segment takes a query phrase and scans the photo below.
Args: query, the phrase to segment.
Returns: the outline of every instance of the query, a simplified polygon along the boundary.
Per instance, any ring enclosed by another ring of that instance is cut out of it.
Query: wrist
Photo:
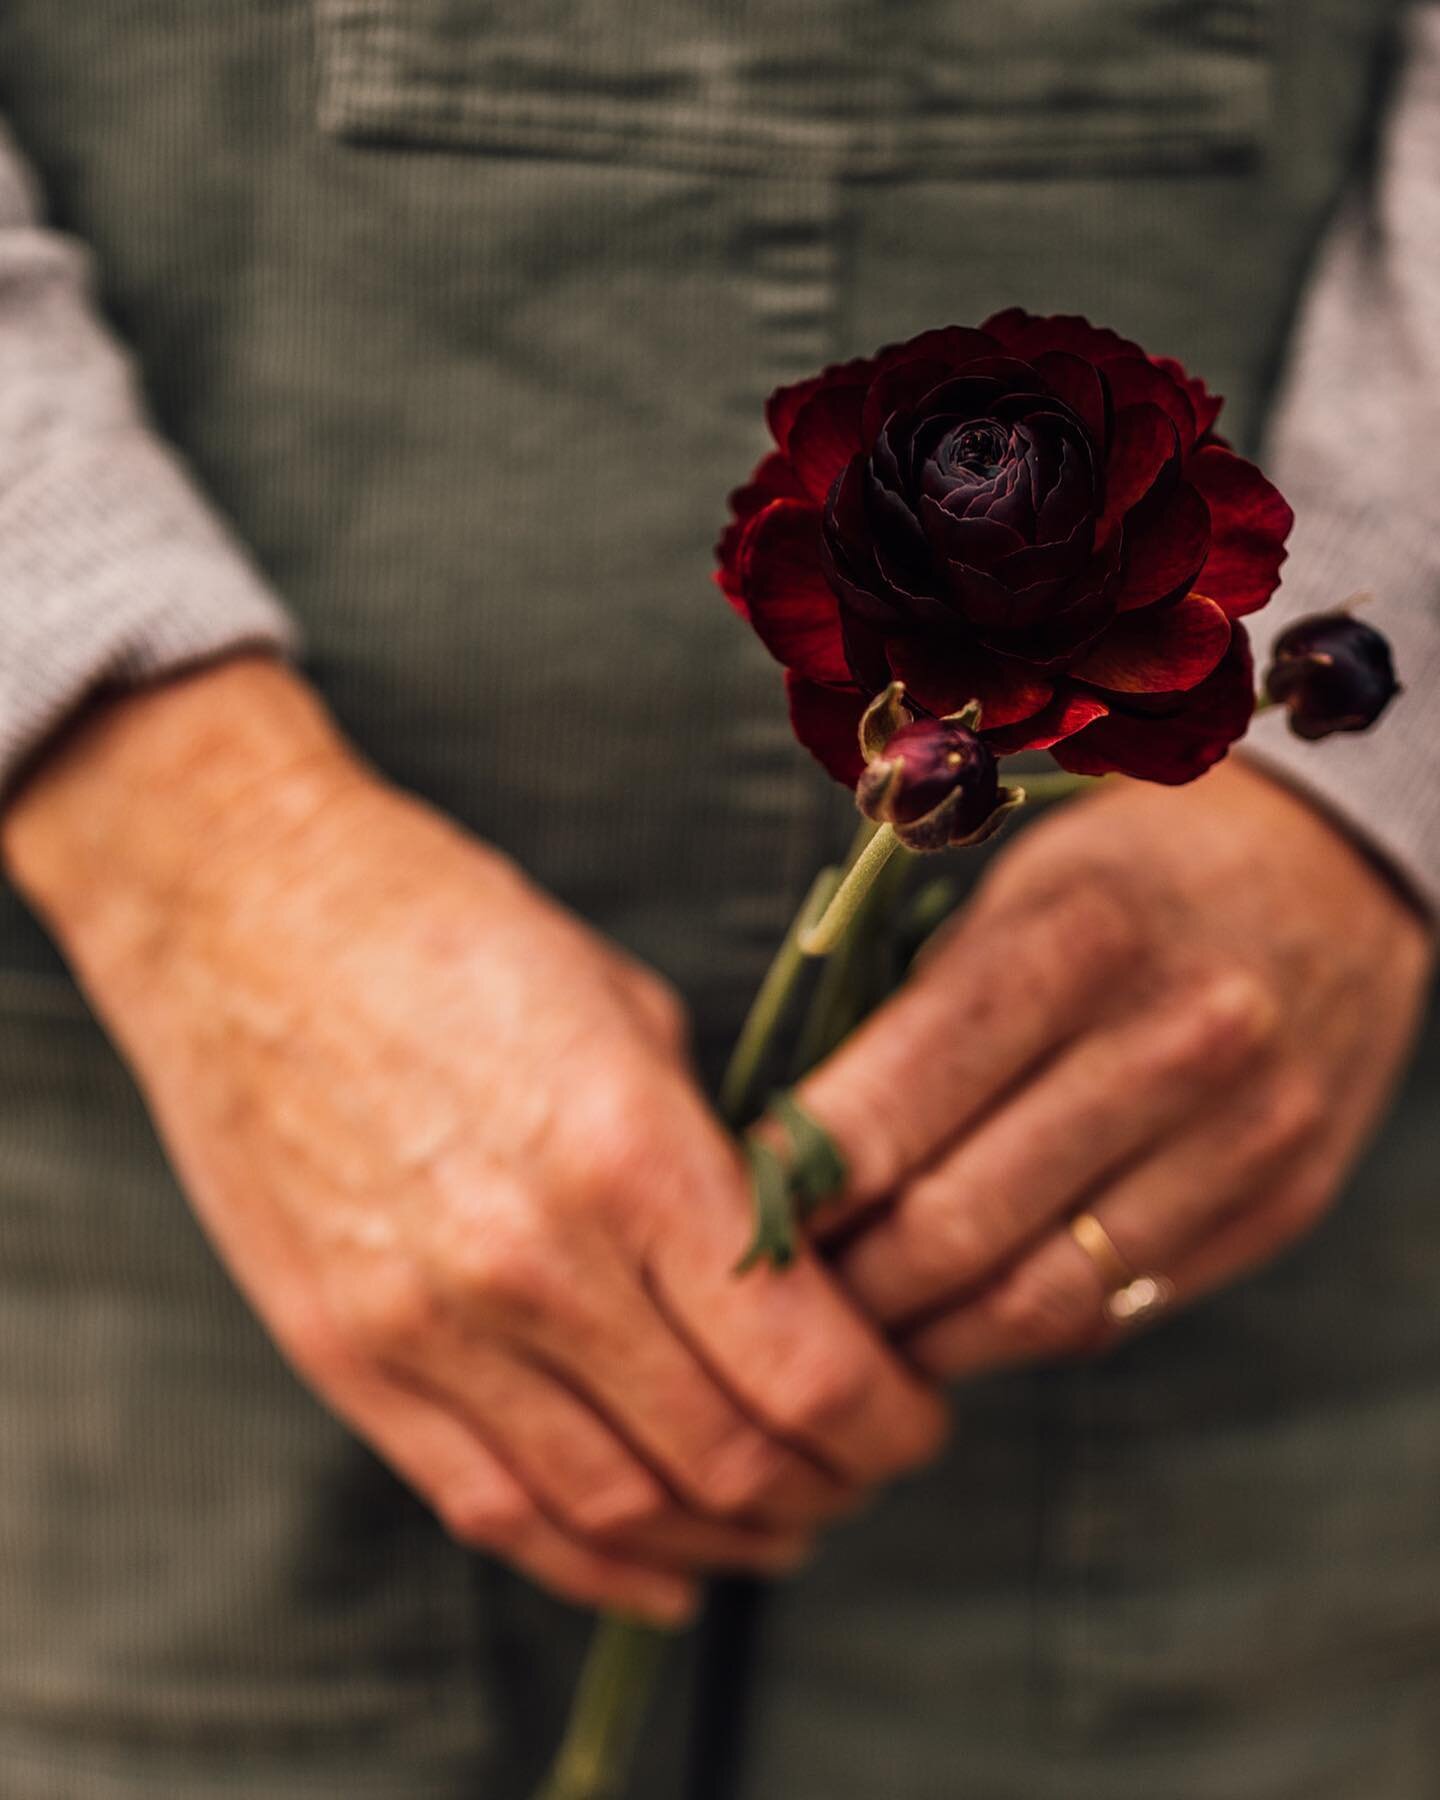
[[[74,962],[151,961],[176,914],[259,847],[287,837],[317,818],[348,790],[374,783],[305,682],[271,656],[246,655],[105,701],[91,708],[35,767],[0,818],[0,851],[10,876]]]
[[[1222,766],[1232,784],[1267,795],[1275,803],[1306,818],[1315,832],[1322,834],[1349,861],[1364,868],[1375,887],[1385,890],[1403,913],[1407,914],[1429,946],[1435,944],[1437,920],[1401,865],[1391,858],[1381,845],[1320,792],[1289,777],[1286,771],[1242,749]]]

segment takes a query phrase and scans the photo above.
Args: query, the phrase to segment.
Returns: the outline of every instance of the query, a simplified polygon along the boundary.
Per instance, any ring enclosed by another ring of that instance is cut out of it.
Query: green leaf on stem
[[[743,1274],[764,1260],[779,1270],[787,1267],[796,1255],[796,1217],[789,1173],[779,1154],[768,1143],[749,1135],[741,1145],[750,1173],[755,1232],[746,1251],[736,1266],[735,1274]]]
[[[781,1091],[772,1096],[767,1113],[783,1127],[789,1140],[790,1152],[786,1164],[790,1192],[798,1219],[805,1220],[823,1203],[838,1196],[844,1189],[848,1175],[846,1160],[831,1136],[795,1099],[791,1092]]]

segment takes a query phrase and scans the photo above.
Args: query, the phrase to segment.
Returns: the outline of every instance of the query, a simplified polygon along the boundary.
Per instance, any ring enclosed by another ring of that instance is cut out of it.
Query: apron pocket
[[[328,133],[351,142],[564,156],[745,173],[897,178],[1200,172],[1253,163],[1262,145],[1269,112],[1268,9],[1274,0],[1207,0],[1181,7],[1150,0],[1014,0],[1002,10],[963,0],[918,0],[898,10],[874,0],[738,0],[724,7],[707,0],[311,0],[316,25],[319,122]]]

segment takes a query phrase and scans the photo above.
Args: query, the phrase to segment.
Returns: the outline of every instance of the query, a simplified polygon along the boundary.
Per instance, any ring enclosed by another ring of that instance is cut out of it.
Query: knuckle
[[[724,1516],[748,1512],[765,1501],[787,1464],[788,1453],[752,1427],[738,1427],[704,1456],[694,1484],[695,1497],[707,1511]]]
[[[906,1206],[906,1255],[920,1276],[942,1282],[947,1289],[961,1289],[984,1274],[994,1259],[995,1247],[1007,1243],[1012,1232],[994,1200],[981,1192],[961,1191],[951,1183],[917,1184]]]
[[[551,1258],[544,1236],[537,1228],[514,1219],[503,1221],[487,1220],[484,1230],[474,1232],[456,1251],[450,1265],[450,1277],[459,1293],[469,1302],[513,1314],[544,1310],[553,1282]]]
[[[1177,1036],[1175,1059],[1184,1068],[1232,1068],[1257,1053],[1273,1038],[1278,1022],[1278,1008],[1269,988],[1251,971],[1237,969],[1212,977],[1206,985],[1186,999],[1182,1007],[1182,1027]]]
[[[651,1134],[637,1127],[636,1121],[646,1116],[645,1104],[626,1086],[616,1080],[595,1097],[587,1109],[581,1143],[584,1159],[580,1173],[586,1193],[602,1200],[644,1190],[654,1179],[655,1146]]]
[[[513,1549],[524,1541],[537,1515],[534,1506],[520,1490],[482,1491],[463,1489],[440,1494],[435,1501],[435,1510],[446,1530],[456,1541],[467,1547],[503,1551]]]
[[[622,1477],[611,1482],[590,1488],[573,1499],[567,1509],[574,1524],[583,1534],[600,1539],[621,1538],[651,1529],[660,1522],[672,1504],[657,1483]]]
[[[777,1384],[773,1402],[774,1416],[783,1429],[799,1433],[821,1431],[847,1422],[863,1404],[869,1388],[870,1371],[860,1358],[831,1353],[813,1357],[791,1371],[787,1379]]]
[[[282,1322],[279,1335],[292,1361],[314,1381],[326,1383],[343,1374],[348,1360],[345,1344],[328,1312],[318,1304],[308,1301],[293,1309]]]
[[[689,1019],[687,1010],[676,988],[668,981],[648,968],[637,969],[634,979],[634,991],[639,1004],[652,1022],[659,1036],[671,1045],[683,1045],[689,1037]]]
[[[1088,1338],[1100,1311],[1093,1298],[1051,1276],[1023,1273],[1014,1277],[992,1301],[996,1323],[1004,1337],[1024,1351],[1039,1354],[1057,1352]]]
[[[373,1272],[359,1289],[347,1295],[343,1305],[346,1338],[357,1350],[383,1365],[391,1363],[407,1364],[420,1355],[435,1330],[438,1315],[433,1296],[417,1275],[409,1271],[396,1271],[381,1275]]]

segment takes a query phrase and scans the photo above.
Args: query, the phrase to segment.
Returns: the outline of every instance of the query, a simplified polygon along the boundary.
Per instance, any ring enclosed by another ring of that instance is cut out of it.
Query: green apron
[[[1011,0],[248,0],[7,0],[0,14],[0,102],[40,171],[57,221],[95,248],[105,305],[138,356],[157,416],[305,623],[312,674],[353,736],[384,769],[515,854],[543,883],[681,984],[711,1067],[811,871],[847,828],[845,801],[791,743],[775,669],[708,586],[724,495],[760,453],[763,394],[829,359],[1007,303],[1087,312],[1191,363],[1230,396],[1229,429],[1254,440],[1311,249],[1375,118],[1394,7],[1385,0]],[[950,1461],[884,1499],[765,1609],[742,1775],[743,1800],[1140,1800],[1423,1800],[1440,1778],[1440,1210],[1432,1206],[1438,1135],[1417,1097],[1440,1063],[1436,1042],[1349,1205],[1296,1257],[1098,1367],[997,1379],[964,1391]],[[0,1790],[8,1800],[519,1799],[557,1729],[584,1622],[482,1558],[465,1555],[292,1378],[203,1245],[122,1070],[33,922],[0,895]],[[683,1667],[660,1708],[643,1784],[647,1800],[676,1800],[689,1723]]]

